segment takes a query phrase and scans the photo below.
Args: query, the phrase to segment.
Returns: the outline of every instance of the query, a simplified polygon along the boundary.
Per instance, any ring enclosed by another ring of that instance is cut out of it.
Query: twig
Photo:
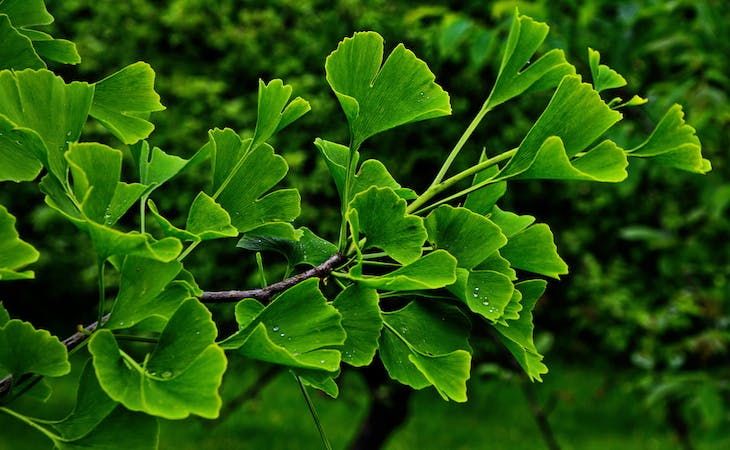
[[[266,301],[270,299],[275,295],[286,290],[307,279],[315,277],[322,278],[330,274],[333,270],[346,261],[346,257],[340,253],[336,253],[319,266],[313,268],[279,282],[270,285],[264,288],[259,289],[204,292],[199,298],[202,303],[219,303],[236,302],[246,298],[252,298],[257,300]]]
[[[347,259],[343,254],[336,253],[318,266],[281,281],[260,289],[205,292],[198,299],[204,303],[220,303],[235,302],[245,298],[251,298],[263,301],[270,300],[273,296],[290,288],[312,277],[324,278],[339,266],[345,263]],[[93,331],[98,327],[99,322],[97,321],[61,341],[69,352],[88,338]],[[9,392],[13,385],[13,377],[11,373],[0,380],[0,399]],[[103,323],[109,319],[109,313],[102,318]]]

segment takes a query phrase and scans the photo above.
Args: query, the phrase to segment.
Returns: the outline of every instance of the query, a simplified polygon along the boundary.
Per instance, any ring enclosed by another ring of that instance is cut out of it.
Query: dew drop
[[[161,377],[167,379],[171,378],[173,376],[173,372],[168,370],[165,371],[161,373]]]
[[[282,337],[285,337],[285,333],[280,333],[281,338]]]
[[[287,340],[290,341],[293,339],[290,337],[288,337]]]
[[[276,332],[280,329],[279,328],[278,326],[274,326],[272,329],[272,331]]]
[[[325,362],[325,360],[320,360],[320,364],[324,364]]]

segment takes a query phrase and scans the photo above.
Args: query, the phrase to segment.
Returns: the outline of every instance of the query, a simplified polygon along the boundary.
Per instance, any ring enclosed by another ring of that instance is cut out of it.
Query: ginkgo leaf
[[[48,35],[48,39],[37,40],[33,39],[33,46],[37,53],[45,59],[64,64],[78,64],[81,62],[81,58],[74,43],[64,39],[54,39]]]
[[[0,5],[0,14],[4,14],[8,16],[15,27],[21,28],[22,27],[51,24],[54,19],[48,12],[43,1],[44,0],[4,0]]]
[[[45,63],[41,59],[36,52],[30,39],[22,34],[14,27],[9,17],[0,9],[0,40],[3,44],[0,48],[0,70],[7,69],[15,70],[30,69],[42,69],[46,67]],[[1,9],[3,4],[0,4]]]
[[[627,83],[624,77],[609,67],[600,63],[600,53],[592,48],[588,48],[589,62],[594,88],[598,93],[604,90],[617,88],[625,86]]]
[[[283,80],[275,79],[266,84],[263,80],[259,80],[258,99],[258,112],[256,126],[253,137],[252,148],[255,148],[266,141],[277,132],[301,117],[311,109],[309,103],[304,99],[297,97],[289,103],[293,87],[283,84]]]
[[[457,259],[459,267],[470,269],[476,266],[488,256],[507,243],[507,239],[501,232],[499,227],[483,216],[472,212],[465,208],[455,208],[447,205],[443,205],[430,213],[425,220],[425,225],[428,232],[428,240],[438,248],[446,250]]]
[[[496,321],[503,315],[505,308],[512,298],[514,291],[514,287],[509,277],[499,272],[488,270],[470,270],[459,268],[457,272],[457,281],[448,287],[449,291],[466,304],[470,310],[492,321]]]
[[[154,125],[145,118],[152,112],[166,109],[160,102],[160,97],[154,90],[154,82],[155,74],[149,64],[142,62],[137,62],[95,83],[93,101],[89,114],[96,119],[113,134],[125,144],[131,144],[147,137],[154,130]]]
[[[445,400],[451,399],[460,402],[466,401],[466,382],[470,376],[471,349],[467,341],[470,326],[465,316],[456,307],[440,304],[426,304],[419,302],[412,302],[398,311],[383,313],[384,327],[381,334],[379,352],[380,357],[391,378],[416,389],[421,389],[432,384]]]
[[[314,267],[320,265],[337,252],[337,246],[330,242],[316,235],[306,227],[302,227],[296,230],[296,236],[288,236],[288,230],[277,230],[272,226],[264,226],[242,237],[237,246],[252,251],[274,251],[283,255],[288,261],[289,270],[300,264],[308,265]]]
[[[44,376],[57,377],[69,373],[71,369],[68,359],[68,353],[66,348],[57,337],[50,334],[47,330],[35,329],[32,324],[16,319],[11,319],[0,326],[0,371],[6,371],[13,375],[16,379],[25,374],[32,373]]]
[[[711,170],[711,162],[701,156],[701,145],[694,128],[684,122],[684,114],[680,105],[675,104],[668,110],[647,140],[635,148],[629,151],[628,156],[650,158],[657,163],[684,170],[703,174]]]
[[[70,142],[74,142],[79,139],[83,125],[86,121],[94,94],[94,86],[87,83],[75,82],[67,84],[59,77],[47,70],[36,71],[28,69],[20,71],[0,71],[0,114],[15,127],[33,130],[42,140],[44,147],[32,146],[33,151],[41,152],[34,156],[62,183],[66,182],[67,163],[64,156]],[[46,119],[53,116],[53,120]]]
[[[342,317],[334,307],[329,304],[318,288],[318,278],[306,280],[286,290],[266,307],[252,299],[244,300],[238,303],[236,309],[236,319],[239,324],[240,331],[220,343],[224,348],[251,358],[292,367],[332,372],[338,370],[341,359],[340,351],[334,349],[345,342],[346,335],[341,323]]]
[[[230,215],[232,224],[240,233],[245,233],[269,223],[282,222],[290,222],[300,214],[300,197],[297,189],[282,189],[267,193],[287,174],[288,166],[284,158],[275,154],[273,148],[267,144],[263,144],[247,152],[252,143],[250,139],[243,141],[230,129],[220,130],[216,129],[209,133],[209,147],[212,153],[213,163],[213,188],[219,195],[211,195]]]
[[[545,141],[553,135],[560,138],[568,158],[572,158],[584,150],[623,117],[620,113],[611,109],[590,85],[582,82],[580,76],[566,76],[560,83],[550,102],[521,143],[516,153],[497,176],[501,179],[518,175],[528,170],[535,161]]]
[[[0,114],[0,181],[13,181],[17,182],[34,180],[42,170],[42,165],[37,155],[45,154],[45,146],[36,132],[26,128],[19,128]]]
[[[506,246],[500,250],[502,255],[516,268],[543,275],[558,279],[560,275],[568,274],[568,266],[557,253],[557,248],[554,242],[552,232],[547,224],[535,224],[510,237]]]
[[[519,319],[511,321],[506,325],[498,324],[493,325],[498,332],[503,343],[513,355],[528,376],[533,380],[541,381],[541,375],[547,373],[548,369],[542,362],[543,357],[538,351],[534,344],[533,335],[534,326],[532,312],[537,301],[545,290],[546,284],[545,280],[531,280],[516,284],[516,288],[522,293],[522,303],[523,307],[519,314]]]
[[[16,219],[4,206],[0,205],[0,280],[28,279],[34,277],[33,271],[18,271],[28,265],[37,261],[40,255],[38,251],[31,245],[20,239],[19,235],[15,228]]]
[[[400,197],[407,200],[417,198],[413,190],[403,187],[397,182],[380,161],[370,159],[363,162],[359,170],[352,179],[350,189],[351,198],[371,187],[389,187]],[[341,199],[342,197],[346,172],[347,160],[349,156],[349,149],[345,146],[317,138],[315,144],[326,162]],[[357,166],[359,159],[359,152],[355,151],[353,155],[353,165]]]
[[[104,225],[89,221],[75,223],[89,232],[97,255],[102,261],[116,255],[131,255],[142,256],[164,262],[172,261],[179,255],[182,249],[182,244],[177,238],[169,237],[157,240],[147,233],[143,234],[135,231],[129,232],[123,232]]]
[[[526,171],[519,174],[515,179],[547,179],[570,180],[583,180],[605,182],[619,182],[625,180],[628,175],[626,169],[628,162],[625,151],[617,146],[613,141],[605,140],[580,156],[570,159],[567,155],[562,141],[557,135],[546,139],[538,151],[533,163]]]
[[[86,217],[98,223],[113,225],[139,199],[146,187],[138,183],[130,184],[120,182],[122,163],[122,152],[99,143],[73,143],[65,156],[69,164],[73,178],[73,185],[74,195],[80,204]]]
[[[99,383],[109,397],[121,403],[128,409],[170,419],[183,419],[193,414],[212,419],[217,417],[222,403],[218,392],[226,366],[226,358],[222,349],[215,344],[216,327],[207,308],[195,299],[189,299],[182,303],[166,324],[152,353],[147,355],[141,364],[120,349],[112,332],[106,329],[99,330],[91,337],[88,346]]]
[[[436,250],[411,263],[386,274],[374,276],[362,275],[360,266],[356,266],[346,277],[362,286],[380,290],[399,291],[404,291],[426,289],[436,289],[450,285],[456,281],[456,268],[457,262],[455,258],[444,250]]]
[[[369,365],[372,361],[378,347],[378,341],[383,323],[382,316],[378,304],[379,298],[375,290],[355,284],[348,287],[337,296],[333,302],[333,306],[342,314],[342,325],[346,332],[347,336],[341,350],[342,356],[342,361],[357,367]]]
[[[161,296],[163,292],[182,269],[182,264],[176,261],[162,262],[143,257],[127,256],[124,260],[120,272],[120,281],[119,290],[114,302],[113,307],[105,327],[111,330],[129,328],[148,317],[155,315],[169,317],[190,294],[185,290],[174,290],[174,296]]]
[[[551,88],[557,85],[564,76],[575,74],[575,68],[565,60],[564,51],[556,49],[551,50],[532,63],[533,56],[548,34],[549,28],[546,24],[536,21],[529,17],[520,15],[516,12],[512,23],[505,50],[498,75],[488,99],[483,108],[491,109],[525,92]]]
[[[426,64],[400,43],[383,63],[384,46],[382,37],[374,32],[359,32],[340,42],[336,50],[329,55],[325,64],[327,80],[342,106],[350,126],[352,148],[356,149],[369,137],[399,125],[451,114],[449,95],[434,81],[435,77]]]
[[[355,196],[351,202],[347,217],[350,223],[354,240],[358,240],[360,234],[364,234],[366,239],[364,249],[377,248],[382,250],[397,261],[403,264],[408,264],[418,259],[422,253],[422,247],[427,237],[427,233],[423,223],[423,219],[414,215],[406,214],[406,201],[402,199],[390,188],[382,188],[373,187]]]
[[[469,193],[464,202],[464,207],[478,214],[485,215],[489,214],[496,203],[506,192],[507,188],[507,183],[503,181],[493,183],[489,184],[482,188]],[[473,187],[486,180],[493,178],[499,171],[498,166],[493,166],[475,175],[472,184]],[[482,152],[479,162],[482,162],[486,160],[485,152]]]

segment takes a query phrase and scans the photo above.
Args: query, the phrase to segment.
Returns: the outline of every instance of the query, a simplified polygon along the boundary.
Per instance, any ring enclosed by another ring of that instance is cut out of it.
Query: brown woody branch
[[[221,303],[236,302],[245,298],[251,298],[265,302],[269,300],[275,295],[288,289],[312,277],[324,278],[345,262],[347,257],[337,252],[320,265],[281,281],[260,289],[204,292],[198,299],[204,303]],[[99,326],[98,321],[85,327],[62,341],[69,352],[89,337],[89,335]],[[13,383],[13,375],[8,375],[0,380],[0,399],[11,390]],[[106,321],[109,317],[107,313],[102,320]]]

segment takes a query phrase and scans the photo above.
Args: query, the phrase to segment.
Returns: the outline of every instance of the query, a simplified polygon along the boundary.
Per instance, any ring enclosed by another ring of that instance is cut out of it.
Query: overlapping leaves
[[[21,240],[15,228],[15,217],[9,213],[5,207],[0,204],[0,280],[28,279],[34,277],[33,271],[20,271],[26,266],[38,260],[39,256],[39,252],[31,245],[26,242]]]

